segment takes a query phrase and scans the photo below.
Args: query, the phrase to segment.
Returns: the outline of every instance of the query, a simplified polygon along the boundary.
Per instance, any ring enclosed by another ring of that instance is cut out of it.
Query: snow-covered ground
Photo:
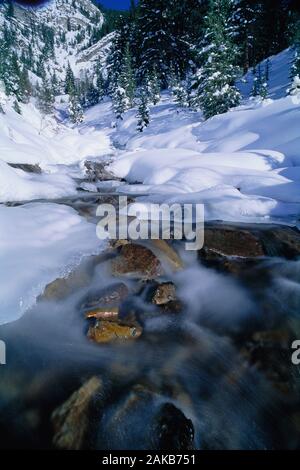
[[[84,159],[114,157],[109,169],[132,184],[119,185],[117,191],[140,194],[139,207],[146,210],[150,202],[190,202],[205,203],[205,219],[263,222],[275,221],[298,224],[300,212],[300,101],[295,97],[285,97],[289,82],[289,73],[292,51],[287,50],[270,60],[271,73],[270,92],[271,98],[262,103],[248,98],[252,76],[247,77],[248,83],[239,84],[244,94],[244,104],[230,112],[204,122],[200,113],[179,109],[174,104],[169,94],[164,94],[160,103],[151,109],[151,125],[142,133],[137,132],[136,108],[127,112],[121,124],[116,127],[110,101],[106,100],[86,112],[84,123],[75,129],[52,118],[43,119],[32,103],[22,106],[22,116],[18,115],[7,102],[5,106],[6,115],[0,114],[0,202],[23,201],[61,197],[75,193],[78,183],[73,178],[82,175]],[[0,284],[0,323],[17,319],[47,284],[69,269],[85,255],[101,249],[94,225],[88,223],[67,206],[44,202],[36,202],[17,207],[0,206],[0,261],[1,265]],[[43,170],[41,174],[34,174],[10,167],[7,163],[23,163],[38,164]],[[95,191],[95,184],[85,188]]]
[[[149,202],[154,200],[162,202],[195,202],[205,204],[205,219],[218,219],[230,221],[281,221],[297,223],[300,212],[300,132],[299,128],[300,112],[300,100],[295,97],[286,96],[286,91],[289,85],[289,74],[293,51],[288,50],[270,59],[270,98],[262,102],[248,98],[252,86],[253,76],[251,71],[240,85],[244,95],[243,104],[232,111],[203,122],[201,114],[176,108],[170,101],[169,95],[165,95],[161,103],[152,110],[152,123],[141,135],[135,132],[136,122],[135,111],[128,112],[119,130],[117,138],[119,143],[126,146],[127,152],[111,164],[110,169],[117,175],[132,183],[139,182],[143,183],[143,188],[139,185],[121,186],[120,191],[144,194],[144,207],[146,213]]]
[[[84,256],[100,252],[104,248],[100,241],[96,238],[94,225],[88,223],[83,219],[72,209],[63,205],[47,203],[32,203],[17,207],[7,207],[0,204],[0,219],[1,223],[0,238],[0,264],[1,268],[0,275],[0,324],[18,319],[29,307],[33,305],[37,296],[42,293],[45,286],[56,278],[65,276],[81,261]]]

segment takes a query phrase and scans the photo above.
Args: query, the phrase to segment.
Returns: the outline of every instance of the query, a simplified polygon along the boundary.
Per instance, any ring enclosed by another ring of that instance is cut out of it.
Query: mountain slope
[[[105,19],[103,13],[89,0],[53,0],[38,8],[30,8],[14,4],[13,12],[9,13],[5,4],[0,5],[0,25],[3,37],[8,37],[8,41],[13,43],[13,50],[17,55],[21,65],[31,72],[30,76],[34,82],[45,77],[50,78],[55,73],[60,80],[64,78],[67,65],[69,61],[76,77],[83,76],[86,71],[91,71],[92,67],[89,61],[82,61],[77,68],[78,55],[98,42]]]

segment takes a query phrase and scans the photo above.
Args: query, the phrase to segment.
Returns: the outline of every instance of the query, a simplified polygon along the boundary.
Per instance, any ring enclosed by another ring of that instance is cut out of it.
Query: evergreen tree
[[[116,32],[112,41],[111,50],[107,60],[108,75],[109,89],[110,93],[112,94],[117,85],[120,76],[123,70],[124,64],[124,58],[126,50],[128,46],[130,34],[130,28],[127,22],[124,18],[121,18],[118,23]]]
[[[93,82],[91,80],[87,82],[87,86],[85,96],[85,106],[93,106],[99,103],[100,97],[99,93],[98,88],[94,86]]]
[[[137,125],[137,129],[139,132],[143,132],[144,128],[148,126],[150,122],[150,113],[148,99],[147,93],[144,88],[140,91],[139,102],[137,117],[138,121]]]
[[[162,0],[140,0],[140,14],[138,23],[140,50],[139,65],[139,77],[142,81],[146,78],[149,69],[153,71],[156,66],[158,76],[165,88],[167,85],[167,77],[170,66],[172,62],[178,63],[176,59],[178,55],[176,48],[176,38],[172,35],[171,20],[171,2],[166,2]]]
[[[179,106],[185,108],[185,107],[189,107],[189,96],[186,86],[185,88],[185,84],[178,79],[177,81],[172,88],[172,92],[174,99],[175,103]]]
[[[263,100],[267,99],[269,92],[268,79],[269,71],[268,62],[266,62],[265,71],[263,75],[261,68],[261,64],[259,64],[257,70],[255,67],[253,70],[254,78],[253,82],[253,86],[251,94],[251,96],[256,97],[260,96],[259,97]]]
[[[238,75],[238,69],[236,65],[237,59],[237,50],[232,41],[232,30],[230,22],[232,12],[233,0],[210,0],[210,8],[206,20],[206,32],[200,55],[202,66],[200,74],[197,75],[198,80],[196,94],[194,103],[202,108],[205,118],[207,119],[217,114],[225,113],[231,108],[239,104],[240,100],[240,94],[235,85],[235,81]]]
[[[155,68],[149,72],[146,76],[144,84],[144,89],[147,94],[149,101],[155,105],[160,101],[161,95],[160,90],[161,92],[161,87],[159,79],[157,74],[157,70],[155,66]]]
[[[98,94],[99,97],[99,101],[101,101],[105,93],[105,84],[102,73],[101,66],[98,65],[95,70],[96,80],[96,87]]]
[[[253,84],[251,94],[252,97],[256,97],[259,95],[259,91],[261,79],[257,76],[257,71],[256,67],[254,67],[252,72],[253,74]]]
[[[22,114],[21,109],[17,100],[15,100],[13,104],[13,108],[15,111],[16,112],[20,115]]]
[[[20,71],[19,90],[19,94],[20,100],[24,103],[28,103],[31,95],[32,93],[32,87],[29,78],[28,71],[24,66],[21,72]]]
[[[237,0],[235,3],[232,17],[233,33],[233,37],[240,50],[241,63],[245,74],[248,71],[249,67],[255,63],[255,38],[256,40],[255,32],[257,25],[259,15],[260,7],[251,0]]]
[[[74,94],[76,89],[75,84],[75,79],[74,74],[71,67],[69,62],[68,62],[65,79],[65,93],[70,95]]]
[[[37,106],[43,115],[50,114],[53,112],[55,99],[52,87],[47,79],[43,80],[42,85],[38,88],[37,93]]]
[[[133,104],[135,93],[136,86],[132,64],[132,60],[130,51],[129,44],[127,43],[125,48],[123,62],[122,66],[121,71],[120,79],[124,86],[129,103],[129,106],[132,106]]]
[[[75,94],[71,94],[69,98],[69,103],[68,110],[70,119],[73,123],[78,124],[82,123],[84,119],[83,111],[78,99],[78,98]]]
[[[125,89],[123,85],[123,83],[119,78],[119,81],[114,91],[112,96],[113,104],[114,111],[118,120],[122,120],[123,118],[123,114],[128,110],[130,106],[130,102]]]
[[[60,87],[59,83],[55,70],[54,71],[51,78],[51,83],[53,94],[56,95],[60,93]]]

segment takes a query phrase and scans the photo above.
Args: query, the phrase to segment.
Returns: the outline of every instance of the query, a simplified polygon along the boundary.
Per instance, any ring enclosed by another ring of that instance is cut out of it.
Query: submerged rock
[[[112,262],[112,272],[114,276],[131,275],[139,277],[143,279],[152,279],[162,275],[162,267],[159,260],[151,250],[141,245],[131,243],[121,246],[120,253]]]
[[[110,321],[101,319],[97,321],[95,325],[90,327],[88,331],[88,338],[93,341],[100,344],[119,343],[137,339],[141,336],[142,332],[142,328],[137,324],[130,325],[124,324],[117,320],[115,321]]]
[[[83,303],[82,307],[83,311],[98,310],[106,306],[117,307],[127,298],[129,294],[129,290],[127,286],[123,283],[118,283],[106,287],[97,292],[90,293]]]
[[[96,444],[97,449],[149,450],[164,450],[181,451],[194,449],[194,427],[192,421],[186,417],[182,410],[181,410],[166,398],[142,385],[135,385],[132,389],[123,396],[114,406],[107,410],[101,421],[99,426]]]
[[[265,254],[264,248],[262,243],[258,237],[250,231],[246,229],[242,229],[225,225],[222,225],[214,227],[209,227],[205,228],[205,241],[204,248],[200,252],[200,257],[203,255],[207,257],[210,255],[213,257],[217,255],[230,256],[246,257],[248,258],[264,256]]]
[[[94,310],[85,313],[87,319],[89,319],[93,318],[98,320],[102,319],[103,320],[108,320],[112,321],[117,319],[119,314],[119,308],[117,307],[105,307],[101,308],[98,308]]]
[[[96,395],[100,393],[103,389],[103,384],[100,378],[96,377],[93,377],[80,388],[80,389],[73,393],[69,399],[53,412],[52,416],[52,420],[54,431],[53,443],[56,448],[67,450],[79,450],[85,448],[86,444],[86,439],[88,434],[90,421],[91,418],[90,413],[92,403]]]
[[[255,365],[256,368],[261,371],[268,380],[276,389],[282,393],[290,395],[294,393],[295,381],[296,377],[293,377],[294,367],[291,360],[291,345],[293,341],[293,337],[290,331],[286,328],[274,330],[264,331],[260,331],[253,334],[250,340],[245,343],[241,351],[243,355],[251,365]]]
[[[166,282],[158,285],[154,293],[152,300],[153,303],[160,306],[160,305],[164,305],[176,300],[176,290],[175,285],[171,282]]]
[[[90,282],[91,277],[86,271],[79,268],[72,272],[65,278],[59,278],[47,285],[45,289],[43,294],[39,298],[39,300],[53,301],[57,301],[62,300],[73,293],[77,289],[81,288],[85,286]]]
[[[208,223],[205,228],[205,241],[203,249],[199,251],[199,258],[206,260],[215,260],[221,257],[236,257],[246,258],[273,257],[281,257],[289,259],[297,258],[300,254],[300,232],[295,228],[287,226],[278,225],[256,224],[240,224]]]

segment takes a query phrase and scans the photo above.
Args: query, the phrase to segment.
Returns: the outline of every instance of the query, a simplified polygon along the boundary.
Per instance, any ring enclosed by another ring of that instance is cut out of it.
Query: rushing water
[[[85,279],[61,300],[50,301],[41,300],[18,321],[1,327],[0,336],[7,344],[7,366],[1,366],[0,399],[0,423],[1,447],[52,447],[53,431],[50,417],[55,408],[63,402],[91,376],[100,376],[105,385],[101,414],[96,411],[93,417],[94,434],[93,447],[107,449],[151,448],[150,430],[146,427],[163,403],[174,404],[193,424],[195,433],[194,446],[198,449],[243,449],[294,448],[300,445],[299,402],[300,377],[298,367],[292,365],[290,345],[293,339],[299,338],[300,262],[267,257],[249,269],[249,275],[239,278],[222,273],[201,264],[195,254],[185,253],[181,242],[176,247],[184,260],[186,268],[176,273],[165,267],[165,279],[174,282],[177,287],[177,294],[184,306],[183,312],[177,314],[158,311],[147,299],[147,286],[135,279],[113,278],[110,273],[110,253],[91,261],[87,260],[78,270],[78,277]],[[121,280],[127,285],[129,292],[126,308],[134,312],[145,330],[139,340],[121,345],[102,346],[91,343],[86,336],[88,326],[81,309],[86,298],[99,289],[103,290]],[[92,221],[93,211],[103,195],[86,196],[58,202],[69,204]],[[279,340],[273,337],[263,345],[253,340],[254,333],[278,330]],[[128,409],[128,400],[135,396],[136,407]],[[136,385],[142,387],[143,393],[136,393]]]

